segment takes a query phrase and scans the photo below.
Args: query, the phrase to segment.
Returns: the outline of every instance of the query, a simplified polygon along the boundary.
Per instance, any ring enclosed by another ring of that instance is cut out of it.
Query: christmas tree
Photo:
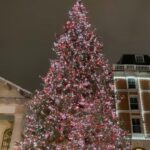
[[[113,77],[112,70],[102,53],[102,49],[103,45],[96,35],[94,30],[88,21],[86,8],[80,0],[76,0],[76,2],[70,11],[68,20],[65,25],[62,33],[54,44],[54,48],[53,48],[57,55],[57,59],[51,61],[51,65],[46,76],[43,79],[43,89],[37,92],[32,101],[28,103],[27,113],[25,119],[24,137],[20,145],[20,150],[54,150],[52,149],[61,150],[76,150],[80,149],[87,150],[118,150],[125,146],[127,150],[127,143],[125,140],[125,132],[119,127],[119,123],[115,111],[115,103],[113,91]]]

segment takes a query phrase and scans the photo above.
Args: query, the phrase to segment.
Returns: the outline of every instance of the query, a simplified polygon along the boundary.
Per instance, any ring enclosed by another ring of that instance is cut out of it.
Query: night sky
[[[39,79],[39,75],[45,75],[48,69],[49,65],[49,59],[55,58],[55,54],[51,49],[55,40],[55,35],[61,33],[62,27],[67,19],[67,14],[72,5],[75,0],[0,0],[0,76],[1,76],[15,83],[32,92],[36,89],[39,89],[41,86],[41,80]],[[89,12],[89,16],[90,22],[97,30],[97,35],[101,36],[104,43],[104,47],[103,52],[110,61],[111,64],[117,62],[121,55],[125,53],[146,54],[150,55],[150,0],[83,0]]]

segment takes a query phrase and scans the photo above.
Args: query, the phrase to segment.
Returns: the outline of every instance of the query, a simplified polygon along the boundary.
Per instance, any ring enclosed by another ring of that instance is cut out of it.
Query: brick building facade
[[[150,57],[146,55],[123,55],[123,56],[118,63],[113,65],[114,70],[114,74],[115,90],[117,96],[120,101],[116,101],[117,114],[123,126],[128,132],[128,139],[132,141],[133,148],[142,148],[145,150],[149,150],[150,148]]]

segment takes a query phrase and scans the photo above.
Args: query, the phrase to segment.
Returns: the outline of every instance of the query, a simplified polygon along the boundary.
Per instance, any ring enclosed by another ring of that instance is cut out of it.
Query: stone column
[[[11,140],[10,146],[9,150],[13,150],[13,148],[16,142],[19,142],[21,138],[22,129],[23,115],[24,114],[15,114],[15,119],[13,129]]]

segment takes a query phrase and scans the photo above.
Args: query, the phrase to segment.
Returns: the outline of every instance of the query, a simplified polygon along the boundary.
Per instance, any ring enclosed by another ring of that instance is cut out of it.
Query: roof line
[[[2,77],[0,77],[0,80],[4,81],[9,84],[17,88],[18,91],[18,89],[23,91],[27,93],[28,94],[32,95],[33,94],[29,91],[21,87],[16,84],[15,84],[12,82]]]

